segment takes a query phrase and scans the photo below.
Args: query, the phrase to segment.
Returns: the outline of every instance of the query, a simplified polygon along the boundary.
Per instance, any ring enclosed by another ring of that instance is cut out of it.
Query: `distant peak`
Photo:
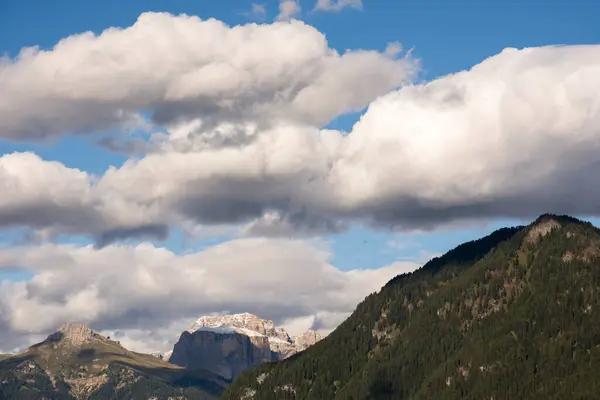
[[[301,335],[293,338],[294,343],[298,350],[302,351],[309,347],[313,345],[322,339],[321,335],[317,332],[311,329],[308,330]]]
[[[203,316],[197,319],[187,332],[193,335],[203,336],[205,332],[210,332],[214,334],[229,335],[234,334],[243,335],[249,337],[252,342],[263,343],[266,339],[272,352],[279,354],[280,359],[286,358],[313,345],[321,339],[321,335],[317,331],[309,330],[299,336],[290,336],[285,328],[276,326],[273,320],[263,319],[251,313],[237,313],[239,314],[221,315]]]
[[[273,321],[261,319],[261,318],[253,314],[247,313],[241,313],[239,314],[208,316],[203,316],[197,319],[196,321],[188,331],[192,333],[198,330],[203,330],[224,329],[235,328],[244,330],[249,332],[242,332],[247,334],[251,332],[254,332],[261,335],[269,335],[270,331],[274,330],[275,328]]]
[[[320,339],[321,337],[320,333],[312,329],[309,329],[300,336],[315,337],[316,337]]]
[[[74,323],[68,322],[64,324],[57,330],[57,331],[65,333],[71,333],[77,331],[86,331],[93,332],[91,328],[89,328],[86,324],[78,323]]]
[[[75,323],[69,323],[69,322],[62,325],[57,331],[50,335],[49,334],[48,340],[53,341],[65,341],[75,346],[79,346],[90,341],[96,337],[100,337],[94,331],[85,324]]]

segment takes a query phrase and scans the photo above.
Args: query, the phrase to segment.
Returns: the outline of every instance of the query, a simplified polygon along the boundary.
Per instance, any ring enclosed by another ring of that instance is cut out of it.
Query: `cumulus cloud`
[[[472,68],[425,84],[408,86],[375,100],[347,138],[331,174],[342,185],[340,196],[346,207],[384,224],[398,223],[424,225],[455,219],[481,217],[519,217],[535,215],[545,211],[598,216],[599,192],[596,188],[597,151],[600,138],[600,94],[594,89],[600,85],[600,46],[553,46],[539,48],[507,49]]]
[[[280,0],[279,9],[279,13],[276,20],[283,21],[287,21],[297,15],[301,12],[301,6],[297,0]]]
[[[96,189],[102,193],[114,193],[137,204],[160,205],[176,213],[184,220],[192,220],[199,224],[243,223],[256,219],[250,230],[261,231],[282,229],[282,225],[303,226],[309,231],[322,231],[338,225],[334,220],[328,221],[328,213],[335,213],[335,203],[331,198],[331,188],[327,187],[326,175],[336,156],[342,136],[336,131],[320,131],[316,128],[291,125],[281,126],[255,133],[250,130],[243,145],[211,147],[202,136],[193,141],[187,140],[188,148],[182,147],[178,144],[165,143],[165,151],[150,154],[140,160],[127,162],[121,168],[110,168],[98,182]],[[179,150],[173,151],[174,145]]]
[[[194,225],[242,225],[245,233],[273,236],[340,231],[352,220],[394,228],[427,228],[452,221],[494,217],[531,217],[547,212],[598,216],[600,199],[595,171],[600,161],[597,155],[600,120],[600,94],[594,89],[600,85],[600,46],[552,46],[538,48],[508,49],[471,68],[427,83],[404,86],[374,100],[350,132],[322,129],[317,125],[276,118],[268,126],[257,121],[208,123],[200,117],[166,125],[166,131],[153,135],[151,151],[140,159],[135,159],[111,168],[91,183],[82,171],[66,171],[56,195],[50,193],[54,177],[43,182],[23,169],[18,175],[21,187],[6,190],[33,196],[35,203],[27,203],[22,196],[3,208],[3,221],[14,221],[17,215],[25,223],[35,224],[37,209],[51,206],[51,217],[59,216],[80,231],[86,228],[104,243],[133,234],[139,236],[170,224],[184,224],[194,231]],[[325,85],[334,85],[326,92],[338,92],[346,80],[338,69],[338,80],[329,76]],[[317,101],[309,92],[310,105],[315,111],[330,107],[330,103]],[[357,100],[371,96],[358,93],[365,88],[359,84],[351,91]],[[67,212],[72,207],[85,217],[77,218]],[[396,54],[399,47],[395,43],[389,53]],[[20,211],[28,204],[35,208]],[[372,53],[373,61],[381,56]]]
[[[296,20],[259,25],[253,24],[230,27],[215,19],[202,20],[198,17],[183,15],[175,16],[165,13],[143,13],[135,24],[125,29],[109,28],[97,36],[91,32],[70,36],[60,41],[50,51],[25,47],[15,59],[0,59],[0,137],[14,140],[37,139],[58,134],[91,132],[124,125],[131,129],[149,127],[145,115],[151,115],[151,122],[160,126],[201,118],[205,127],[225,122],[236,123],[249,121],[261,125],[269,125],[274,118],[320,125],[343,113],[360,110],[376,97],[408,80],[417,70],[413,61],[374,51],[355,50],[340,54],[329,48],[324,35],[314,28]],[[294,7],[285,2],[282,9],[288,17],[293,14]]]
[[[17,347],[19,334],[37,334],[50,332],[65,321],[79,321],[88,323],[96,329],[125,337],[133,343],[140,340],[138,333],[152,330],[158,336],[144,343],[158,343],[164,340],[176,340],[184,320],[188,323],[200,315],[218,312],[250,312],[280,322],[301,318],[321,319],[326,315],[348,315],[365,296],[378,289],[395,275],[416,269],[417,264],[410,262],[398,263],[375,270],[341,271],[329,263],[331,253],[320,243],[294,240],[256,238],[232,240],[197,253],[177,255],[168,250],[145,243],[137,246],[111,245],[101,249],[51,244],[0,250],[0,268],[19,268],[30,271],[35,275],[28,282],[4,282],[0,288],[0,325],[5,331],[0,336],[0,348]]]
[[[318,232],[343,229],[343,221],[358,220],[391,227],[425,228],[455,220],[469,220],[482,217],[531,217],[546,211],[597,216],[600,194],[595,188],[600,119],[600,96],[595,89],[600,71],[600,46],[572,46],[505,50],[469,70],[446,76],[428,83],[403,87],[375,100],[349,133],[319,129],[308,125],[279,124],[265,130],[253,125],[223,127],[218,135],[209,130],[182,139],[178,129],[164,144],[165,150],[109,171],[98,185],[149,204],[161,199],[169,202],[182,218],[204,224],[250,221],[247,230],[263,234],[284,234],[291,231]],[[224,139],[234,144],[224,146]]]
[[[362,10],[363,5],[362,0],[318,0],[315,6],[315,10],[325,11],[338,12],[345,8],[352,8]]]
[[[95,178],[86,172],[77,169],[69,168],[60,162],[44,160],[32,153],[13,153],[0,156],[0,190],[3,194],[0,200],[0,228],[30,227],[43,237],[48,237],[62,233],[91,235],[100,243],[106,243],[118,238],[142,236],[151,236],[162,238],[167,235],[168,227],[161,221],[164,210],[156,206],[140,204],[126,201],[117,194],[112,195],[108,190],[101,195],[95,188]]]

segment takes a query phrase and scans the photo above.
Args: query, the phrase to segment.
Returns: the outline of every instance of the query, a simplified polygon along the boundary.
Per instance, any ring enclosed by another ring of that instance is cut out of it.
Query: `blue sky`
[[[599,35],[596,16],[600,10],[600,5],[594,1],[499,1],[491,2],[480,0],[454,2],[432,1],[399,1],[376,0],[364,2],[364,11],[360,12],[348,8],[333,16],[329,13],[303,13],[302,19],[326,34],[331,47],[339,49],[352,48],[383,48],[388,41],[399,41],[407,48],[414,47],[415,54],[424,60],[427,78],[458,71],[469,67],[507,47],[522,47],[555,44],[575,44],[596,43]],[[91,31],[98,32],[111,26],[130,26],[141,13],[147,11],[161,11],[192,14],[205,18],[215,17],[232,25],[246,23],[249,19],[243,14],[250,10],[252,1],[238,0],[219,1],[185,0],[160,1],[156,0],[123,2],[114,0],[93,3],[70,0],[47,2],[40,0],[4,0],[0,6],[0,49],[14,56],[22,47],[37,45],[43,48],[51,47],[59,39],[77,32]],[[276,15],[278,1],[266,1],[259,2],[266,5],[269,21]],[[301,0],[302,10],[309,11],[315,1]]]
[[[421,79],[426,80],[468,68],[507,47],[525,47],[552,44],[574,44],[597,43],[600,37],[596,16],[600,14],[600,3],[592,1],[565,2],[519,1],[499,2],[477,1],[443,2],[439,1],[402,1],[366,0],[362,11],[347,9],[338,14],[310,12],[313,1],[302,1],[303,12],[301,19],[325,33],[330,46],[341,51],[348,48],[383,49],[388,42],[399,41],[406,48],[413,48],[413,54],[423,61]],[[239,0],[222,1],[180,0],[165,1],[151,0],[84,2],[77,0],[60,0],[49,2],[41,0],[4,0],[0,5],[0,51],[13,58],[23,47],[35,45],[47,50],[65,36],[90,30],[98,33],[111,26],[125,27],[134,23],[139,14],[146,11],[160,11],[197,15],[203,18],[217,18],[231,25],[247,23],[249,19],[244,13],[249,11],[252,2]],[[334,255],[333,263],[342,269],[373,268],[401,259],[422,259],[425,255],[442,253],[460,243],[486,234],[501,226],[521,221],[501,220],[456,230],[448,229],[415,235],[370,230],[359,226],[352,227],[349,231],[329,237]],[[0,142],[0,152],[33,151],[48,160],[58,160],[69,166],[100,175],[110,165],[121,165],[127,157],[95,146],[93,138],[67,137],[42,143],[20,143]],[[179,253],[188,247],[201,248],[225,239],[221,237],[204,241],[184,243],[178,230],[165,244]],[[360,115],[352,114],[333,120],[330,127],[348,130]],[[268,21],[276,16],[278,1],[264,1]],[[1,274],[5,278],[15,279],[13,272]],[[412,243],[398,248],[389,243]],[[85,243],[83,239],[67,238],[77,243]]]

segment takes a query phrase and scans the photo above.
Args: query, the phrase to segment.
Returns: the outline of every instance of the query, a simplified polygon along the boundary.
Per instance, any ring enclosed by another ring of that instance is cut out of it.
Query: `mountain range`
[[[595,399],[600,393],[600,231],[591,224],[566,216],[544,215],[528,225],[501,229],[483,238],[460,245],[413,272],[394,277],[381,290],[368,296],[340,326],[322,340],[313,330],[295,338],[271,322],[249,314],[202,317],[180,336],[167,363],[156,356],[134,353],[83,325],[68,324],[22,354],[0,358],[0,399],[207,399],[254,400],[397,399]]]
[[[0,362],[0,399],[62,400],[85,399],[122,399],[179,398],[205,400],[216,399],[230,381],[206,370],[187,370],[160,360],[150,355],[133,352],[126,349],[117,342],[95,332],[85,325],[67,323],[51,334],[42,342],[31,346],[23,353],[9,356]]]
[[[15,355],[6,354],[0,355],[0,399],[105,399],[170,398],[200,400],[217,398],[234,377],[244,370],[260,363],[281,360],[303,350],[320,339],[319,334],[311,330],[301,336],[293,338],[282,328],[276,327],[273,321],[262,319],[250,313],[232,315],[200,317],[188,330],[183,333],[171,352],[163,354],[145,354],[129,351],[118,342],[95,332],[86,325],[66,323],[42,342],[32,346],[23,353]]]

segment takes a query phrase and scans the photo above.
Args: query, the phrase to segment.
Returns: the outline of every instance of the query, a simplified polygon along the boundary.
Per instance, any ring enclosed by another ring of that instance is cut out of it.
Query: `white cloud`
[[[402,44],[398,42],[391,42],[386,46],[385,53],[386,54],[393,57],[397,56],[402,53],[403,48]]]
[[[208,313],[249,311],[278,322],[299,318],[319,317],[325,315],[348,315],[365,296],[377,290],[395,275],[418,267],[414,262],[400,263],[374,270],[342,271],[329,264],[330,253],[321,245],[297,240],[269,239],[238,239],[215,246],[198,253],[177,255],[166,249],[144,244],[135,247],[110,245],[101,249],[52,244],[0,250],[0,267],[21,268],[32,271],[34,276],[29,282],[4,282],[0,288],[0,319],[6,331],[1,334],[0,348],[5,350],[19,346],[18,335],[50,332],[66,321],[88,322],[93,328],[130,341],[133,346],[154,346],[169,340],[176,340],[183,321]],[[151,330],[156,332],[151,341],[145,342],[136,334]]]
[[[341,55],[329,48],[325,36],[314,28],[296,20],[262,25],[252,24],[230,27],[214,19],[202,20],[198,17],[160,13],[143,13],[134,25],[125,29],[111,28],[97,36],[90,32],[66,37],[48,51],[32,48],[23,49],[15,60],[3,59],[0,64],[0,136],[11,139],[33,139],[73,132],[90,132],[124,124],[131,128],[148,126],[141,113],[151,114],[153,122],[159,126],[201,119],[205,127],[226,122],[232,123],[249,122],[265,126],[275,119],[282,119],[320,125],[343,113],[360,110],[375,98],[409,79],[416,70],[414,62],[373,51],[350,51]],[[359,80],[363,83],[358,89],[352,85]],[[285,5],[288,13],[294,10]]]
[[[352,8],[362,10],[363,6],[362,0],[318,0],[315,6],[315,10],[326,11],[338,12],[345,8]]]
[[[257,19],[262,21],[266,19],[267,12],[265,4],[252,3],[250,12],[248,13],[248,17]]]
[[[301,13],[301,6],[297,0],[280,0],[279,9],[279,13],[276,20],[283,21],[287,21],[297,15]]]
[[[340,197],[346,204],[342,206],[373,217],[384,224],[394,221],[419,224],[438,223],[445,220],[489,216],[517,217],[534,215],[547,211],[581,214],[598,214],[599,192],[593,184],[598,161],[597,152],[600,135],[600,93],[594,89],[600,85],[600,46],[570,46],[505,50],[469,70],[446,76],[425,84],[405,87],[376,100],[352,130],[330,175],[333,181],[340,182]]]
[[[185,318],[165,323],[157,320],[155,324],[149,323],[146,328],[142,329],[136,328],[118,329],[101,329],[100,333],[108,336],[114,340],[118,340],[125,348],[139,352],[147,353],[158,352],[165,352],[173,349],[174,344],[177,342],[182,332],[190,328],[191,321]]]
[[[101,194],[95,189],[95,177],[81,170],[70,168],[59,162],[44,160],[32,153],[13,153],[0,156],[0,191],[4,194],[0,200],[0,228],[29,227],[35,230],[39,236],[47,238],[59,233],[92,235],[99,243],[109,242],[117,238],[136,236],[146,236],[165,237],[168,228],[165,222],[165,210],[156,205],[136,203],[123,198],[120,194],[107,191]]]
[[[204,224],[253,221],[247,229],[262,234],[283,234],[300,229],[311,232],[338,229],[344,221],[362,219],[381,225],[409,228],[434,226],[453,220],[470,220],[483,217],[532,217],[547,211],[573,214],[599,214],[600,193],[594,184],[600,121],[600,94],[595,90],[600,70],[600,46],[574,46],[506,50],[470,69],[423,84],[404,87],[375,100],[349,134],[294,124],[277,124],[268,129],[246,126],[235,128],[236,146],[210,145],[214,134],[209,131],[185,140],[187,148],[164,145],[169,149],[108,172],[99,183],[142,203],[168,201],[182,218]],[[220,133],[221,140],[232,135]],[[574,191],[585,195],[573,197]]]
[[[218,146],[212,149],[201,136],[187,141],[189,149],[172,150],[172,143],[165,143],[166,151],[150,154],[138,161],[131,161],[119,168],[112,168],[99,180],[96,188],[99,193],[114,193],[136,204],[159,205],[179,215],[184,220],[190,219],[203,224],[241,223],[274,211],[283,210],[288,218],[299,219],[317,228],[322,224],[314,218],[311,211],[308,215],[304,211],[307,207],[313,209],[323,202],[322,196],[330,189],[324,186],[323,174],[334,161],[338,143],[342,138],[338,132],[321,133],[316,128],[287,125],[248,134],[254,138],[243,140],[244,144],[237,146]]]
[[[245,225],[245,232],[263,235],[309,234],[343,229],[349,221],[365,221],[390,227],[425,228],[456,220],[496,217],[533,217],[545,212],[599,216],[600,191],[595,184],[600,118],[600,94],[594,89],[600,85],[600,46],[568,46],[505,50],[470,69],[426,83],[404,87],[376,99],[349,133],[319,129],[317,125],[276,118],[267,126],[255,121],[236,122],[231,119],[208,125],[202,118],[167,125],[168,133],[155,136],[152,152],[138,160],[131,160],[93,180],[83,172],[60,169],[65,177],[40,180],[43,173],[53,173],[54,167],[31,175],[24,164],[18,175],[18,185],[11,184],[0,221],[9,226],[15,219],[39,229],[55,224],[75,233],[85,229],[103,242],[133,234],[157,233],[169,224],[184,224],[192,232],[200,225]],[[380,54],[347,54],[344,68],[332,68],[316,86],[293,100],[314,115],[332,105],[319,94],[343,92],[345,83],[362,74],[351,60],[357,56],[360,65],[379,65]],[[348,104],[373,96],[368,85],[357,84],[344,101]],[[54,210],[40,221],[37,209]],[[333,116],[337,111],[331,109],[325,113]],[[24,196],[32,196],[32,202],[24,201]]]

